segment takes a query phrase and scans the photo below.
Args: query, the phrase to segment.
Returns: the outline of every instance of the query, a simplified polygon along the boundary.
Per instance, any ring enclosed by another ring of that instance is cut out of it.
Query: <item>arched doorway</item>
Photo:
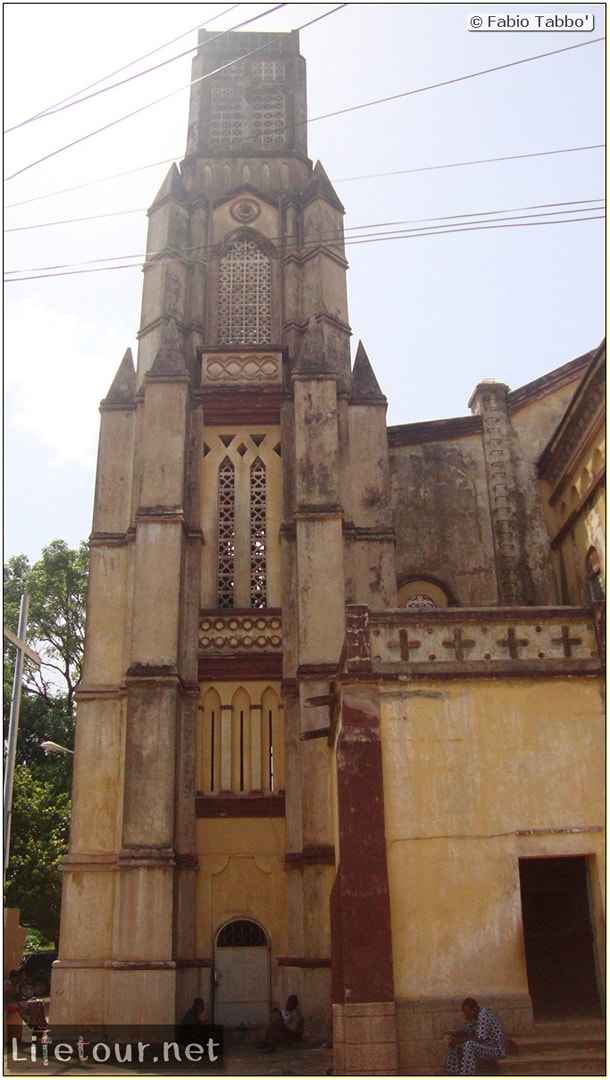
[[[238,919],[225,924],[217,934],[215,945],[215,1023],[230,1026],[259,1026],[268,1023],[270,1007],[270,977],[269,944],[265,931],[254,921]]]

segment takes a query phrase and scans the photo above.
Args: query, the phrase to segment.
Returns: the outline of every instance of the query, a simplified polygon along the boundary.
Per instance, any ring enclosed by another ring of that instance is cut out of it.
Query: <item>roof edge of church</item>
[[[576,380],[584,374],[598,351],[599,347],[568,362],[538,378],[508,393],[508,406],[511,413],[536,400]]]

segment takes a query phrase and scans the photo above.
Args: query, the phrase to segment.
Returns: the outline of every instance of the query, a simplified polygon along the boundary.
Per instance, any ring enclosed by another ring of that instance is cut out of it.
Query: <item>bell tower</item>
[[[375,416],[386,399],[352,393],[342,206],[322,167],[307,158],[305,61],[299,54],[298,34],[201,33],[193,68],[186,155],[179,166],[173,164],[150,209],[137,364],[127,352],[102,407],[83,679],[79,691],[71,843],[66,860],[60,956],[53,978],[52,1023],[169,1023],[198,995],[217,1024],[265,1024],[270,1004],[297,992],[308,1022],[321,1034],[330,1032],[330,896],[335,870],[329,736],[335,678],[345,640],[345,602],[379,603],[354,585],[354,573],[371,545],[391,548],[390,531],[355,522],[365,500],[350,477],[348,440],[364,404]]]

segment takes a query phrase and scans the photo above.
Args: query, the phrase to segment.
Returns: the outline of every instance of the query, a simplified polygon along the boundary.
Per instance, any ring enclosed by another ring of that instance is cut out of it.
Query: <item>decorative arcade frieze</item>
[[[371,612],[365,606],[348,606],[347,638],[345,667],[348,672],[418,676],[454,675],[481,676],[500,674],[594,674],[600,671],[602,656],[597,613],[594,609],[558,607],[532,608],[436,609]]]

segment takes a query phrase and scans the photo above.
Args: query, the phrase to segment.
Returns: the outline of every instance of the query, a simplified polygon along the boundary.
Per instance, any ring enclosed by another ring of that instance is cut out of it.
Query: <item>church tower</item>
[[[79,684],[70,847],[66,860],[59,958],[53,969],[50,1025],[172,1025],[196,996],[204,997],[208,1019],[246,1031],[267,1024],[270,1006],[298,994],[310,1039],[331,1037],[337,1074],[439,1074],[442,1031],[457,1028],[465,993],[491,1004],[508,1036],[528,1031],[535,1015],[566,1007],[560,989],[600,1016],[603,963],[604,800],[603,619],[604,348],[593,351],[516,390],[488,380],[475,388],[471,415],[386,428],[386,403],[362,343],[351,366],[342,206],[322,167],[307,157],[305,68],[296,34],[202,33],[194,62],[186,158],[172,166],[150,210],[137,364],[127,350],[101,408],[83,675]],[[563,978],[548,981],[548,956]],[[541,925],[551,928],[552,945],[540,942]]]
[[[334,721],[335,683],[344,644],[346,602],[381,608],[396,604],[384,399],[362,348],[351,376],[342,206],[321,165],[307,158],[305,61],[299,54],[298,34],[201,33],[193,70],[186,155],[179,168],[173,164],[150,210],[137,366],[127,352],[102,407],[84,667],[79,693],[71,845],[66,862],[60,958],[53,975],[52,1023],[171,1023],[196,995],[205,998],[208,1015],[220,1024],[265,1024],[271,1003],[297,992],[308,1023],[320,1036],[330,1033],[331,973],[330,900],[335,872],[331,730]]]

